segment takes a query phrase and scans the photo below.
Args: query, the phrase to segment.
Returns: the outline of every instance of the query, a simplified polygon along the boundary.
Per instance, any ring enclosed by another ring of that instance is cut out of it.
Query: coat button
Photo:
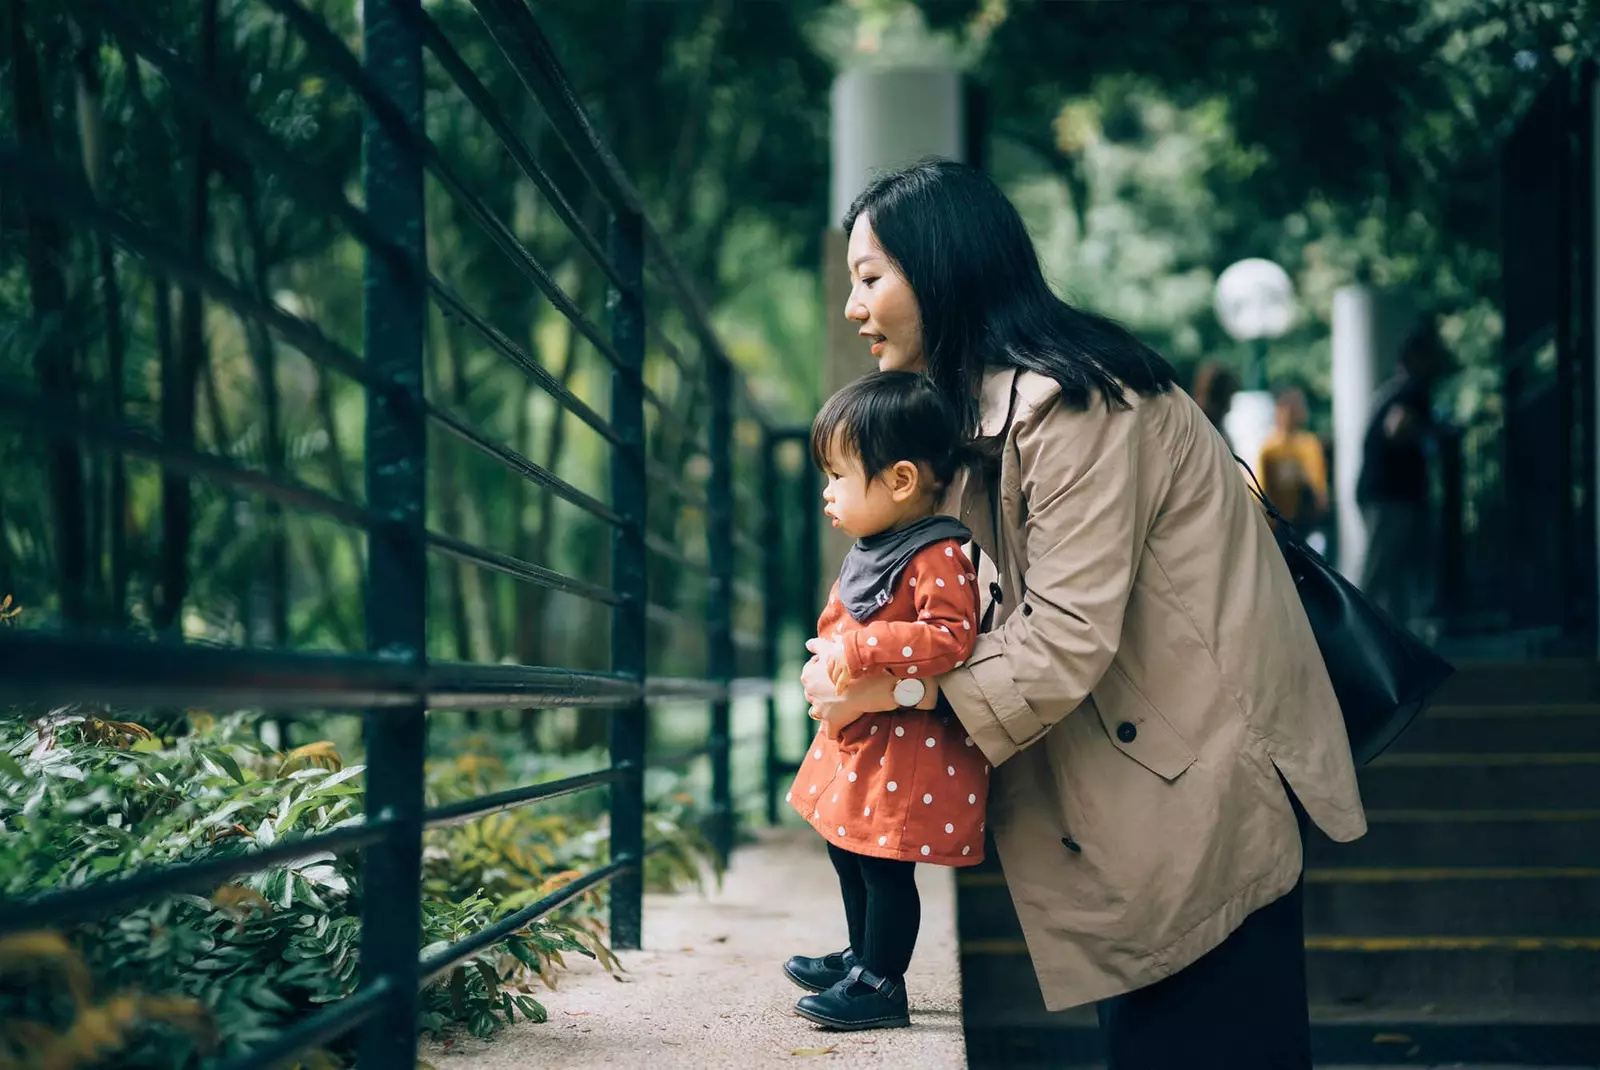
[[[1124,743],[1132,743],[1135,739],[1137,735],[1137,728],[1133,723],[1125,721],[1118,725],[1116,732],[1118,739]]]
[[[1032,612],[1031,604],[1025,603],[1021,606],[1021,610],[1024,616],[1030,616]]]
[[[1003,603],[1003,592],[1001,586],[996,582],[992,582],[989,589],[992,598],[995,603]]]
[[[1061,841],[1064,846],[1074,853],[1081,853],[1081,846],[1071,838],[1063,836]]]

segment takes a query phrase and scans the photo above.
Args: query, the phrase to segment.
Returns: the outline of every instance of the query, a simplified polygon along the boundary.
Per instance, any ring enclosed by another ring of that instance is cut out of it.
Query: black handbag
[[[1370,762],[1400,736],[1454,670],[1452,665],[1369,601],[1358,588],[1322,558],[1268,500],[1249,465],[1235,457],[1250,475],[1253,493],[1273,523],[1275,537],[1289,567],[1340,705],[1355,761],[1359,766]]]

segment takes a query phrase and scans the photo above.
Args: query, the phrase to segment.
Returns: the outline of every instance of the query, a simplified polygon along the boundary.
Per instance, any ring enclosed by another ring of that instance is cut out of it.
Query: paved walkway
[[[851,1033],[826,1032],[792,1013],[793,1004],[803,993],[782,975],[780,963],[791,954],[832,951],[847,944],[837,885],[822,839],[808,828],[761,831],[759,842],[737,849],[720,892],[646,896],[644,911],[645,950],[619,954],[626,970],[622,984],[579,955],[566,956],[573,969],[562,975],[558,990],[539,995],[550,1014],[548,1023],[511,1026],[489,1042],[462,1036],[448,1045],[428,1044],[422,1055],[439,1070],[524,1070],[535,1065],[577,1070],[590,1067],[733,1068],[805,1065],[810,1057],[842,1058],[852,1066],[955,1070],[966,1066],[960,1012],[953,869],[919,866],[918,881],[923,907],[921,936],[907,980],[913,1019],[912,1028]]]

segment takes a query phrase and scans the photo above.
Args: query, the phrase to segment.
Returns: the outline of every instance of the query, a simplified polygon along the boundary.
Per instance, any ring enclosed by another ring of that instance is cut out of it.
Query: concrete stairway
[[[1308,841],[1306,885],[1307,938],[1315,1049],[1319,1063],[1433,1065],[1453,1062],[1600,1067],[1600,664],[1573,660],[1464,665],[1430,710],[1389,752],[1360,773],[1371,832],[1355,844],[1339,845],[1314,832]],[[971,1067],[1097,1066],[1101,1058],[1092,1007],[1049,1015],[1044,1009],[1004,882],[992,859],[958,879],[964,1010]]]

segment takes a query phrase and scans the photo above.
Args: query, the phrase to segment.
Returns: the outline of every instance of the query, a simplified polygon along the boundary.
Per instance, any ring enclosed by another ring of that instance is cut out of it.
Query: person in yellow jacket
[[[1264,492],[1287,520],[1303,527],[1313,527],[1321,523],[1328,510],[1329,498],[1327,470],[1322,442],[1316,435],[1305,429],[1308,413],[1307,402],[1301,389],[1290,387],[1279,391],[1276,398],[1276,428],[1263,443],[1257,461],[1257,470]]]

